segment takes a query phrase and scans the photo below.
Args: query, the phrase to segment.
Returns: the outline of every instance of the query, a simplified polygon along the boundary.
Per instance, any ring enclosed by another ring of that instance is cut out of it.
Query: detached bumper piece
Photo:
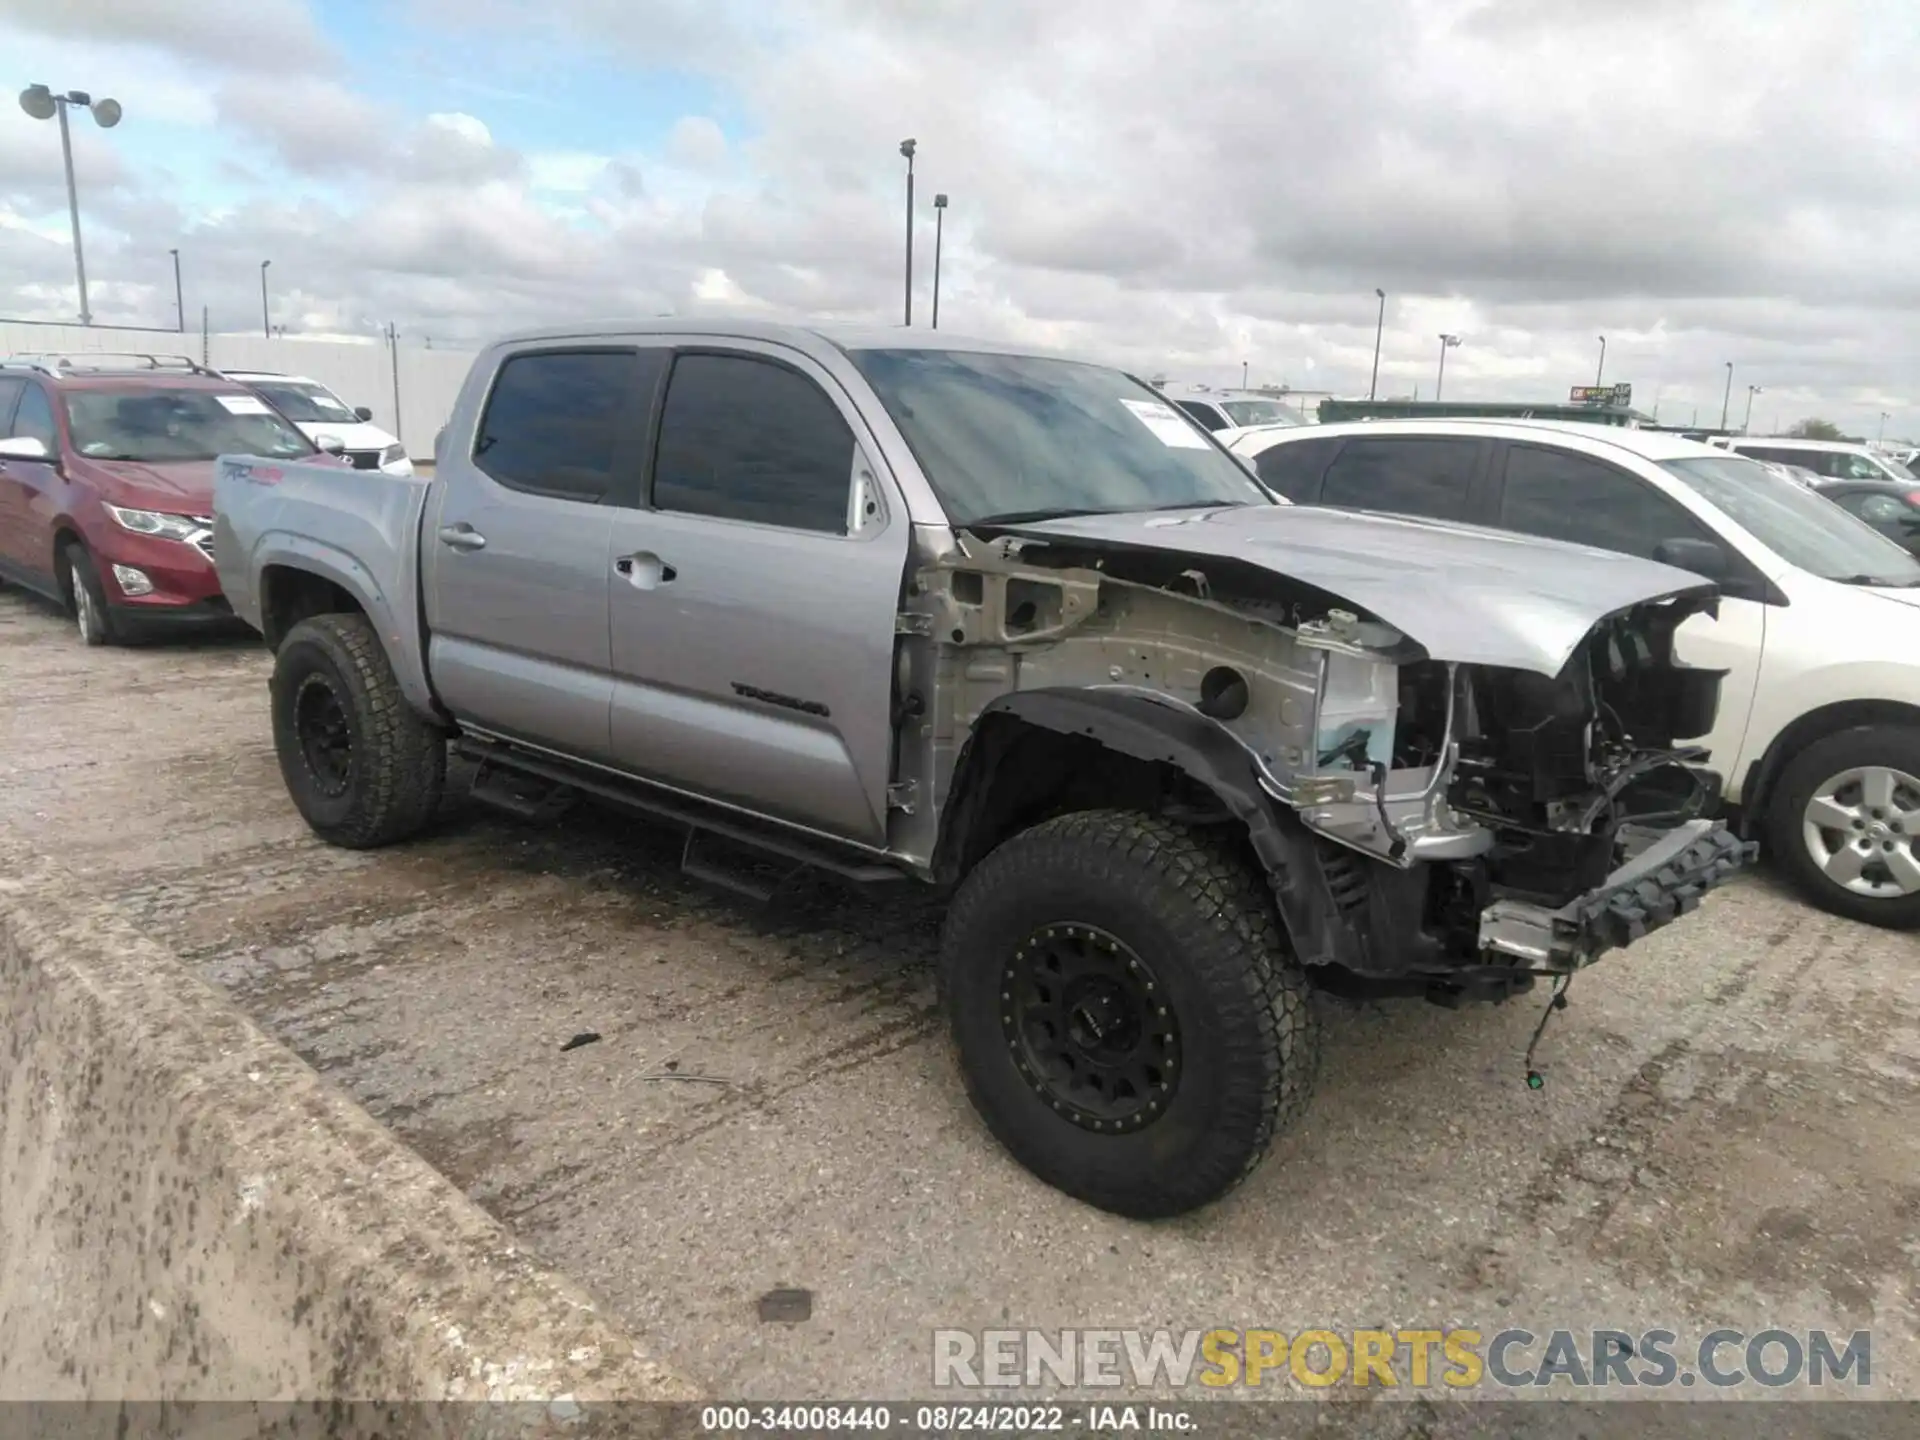
[[[1552,973],[1567,973],[1590,964],[1608,950],[1629,945],[1697,908],[1703,896],[1757,861],[1759,845],[1741,840],[1721,822],[1699,818],[1676,827],[1618,867],[1600,887],[1556,910],[1512,900],[1495,901],[1481,913],[1480,948]]]

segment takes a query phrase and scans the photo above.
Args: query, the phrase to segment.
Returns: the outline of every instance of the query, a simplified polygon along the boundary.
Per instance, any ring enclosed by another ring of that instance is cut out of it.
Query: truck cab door
[[[442,701],[463,725],[569,756],[601,761],[607,757],[611,677],[608,626],[611,505],[632,488],[653,388],[665,363],[659,352],[618,346],[547,345],[508,353],[494,378],[469,446],[444,445],[421,539],[431,678]]]
[[[611,513],[612,752],[619,767],[640,777],[828,835],[876,847],[885,844],[892,756],[895,628],[910,532],[904,505],[851,396],[831,374],[798,352],[776,344],[730,340],[677,351],[661,401],[650,485],[640,504]]]

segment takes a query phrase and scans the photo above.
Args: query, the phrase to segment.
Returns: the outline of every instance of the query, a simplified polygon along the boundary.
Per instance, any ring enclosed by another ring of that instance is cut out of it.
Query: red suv
[[[225,452],[296,460],[316,457],[316,446],[255,392],[185,358],[89,355],[69,357],[17,357],[0,361],[0,577],[41,593],[70,610],[87,645],[111,644],[148,625],[220,622],[232,619],[211,560],[213,460]]]

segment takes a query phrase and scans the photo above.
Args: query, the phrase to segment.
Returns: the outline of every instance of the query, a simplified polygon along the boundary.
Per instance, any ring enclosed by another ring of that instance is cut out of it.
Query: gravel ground
[[[966,1105],[935,1012],[930,969],[939,911],[913,893],[881,904],[824,884],[761,908],[681,877],[676,839],[625,818],[588,813],[544,829],[495,818],[455,798],[429,838],[375,855],[332,851],[313,841],[286,800],[267,734],[265,652],[242,639],[88,652],[58,615],[17,593],[0,596],[0,834],[65,864],[76,903],[110,906],[167,944],[640,1333],[652,1352],[725,1395],[774,1398],[929,1395],[933,1328],[1133,1327],[1673,1329],[1687,1346],[1712,1328],[1873,1330],[1873,1394],[1920,1399],[1920,942],[1806,910],[1764,877],[1740,881],[1681,923],[1583,976],[1542,1044],[1543,1092],[1523,1088],[1521,1055],[1540,1010],[1535,1000],[1463,1010],[1325,999],[1326,1055],[1317,1101],[1242,1190],[1204,1213],[1153,1226],[1106,1217],[1045,1188],[1000,1152]],[[761,1297],[783,1287],[811,1293],[804,1321],[762,1321]]]

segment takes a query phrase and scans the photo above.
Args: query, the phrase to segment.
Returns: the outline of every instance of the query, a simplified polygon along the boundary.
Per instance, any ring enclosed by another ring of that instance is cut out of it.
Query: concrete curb
[[[646,1357],[577,1287],[526,1257],[508,1233],[388,1131],[250,1021],[226,997],[43,864],[0,863],[0,1196],[0,1400],[534,1401],[563,1419],[587,1401],[697,1400],[701,1391]]]

